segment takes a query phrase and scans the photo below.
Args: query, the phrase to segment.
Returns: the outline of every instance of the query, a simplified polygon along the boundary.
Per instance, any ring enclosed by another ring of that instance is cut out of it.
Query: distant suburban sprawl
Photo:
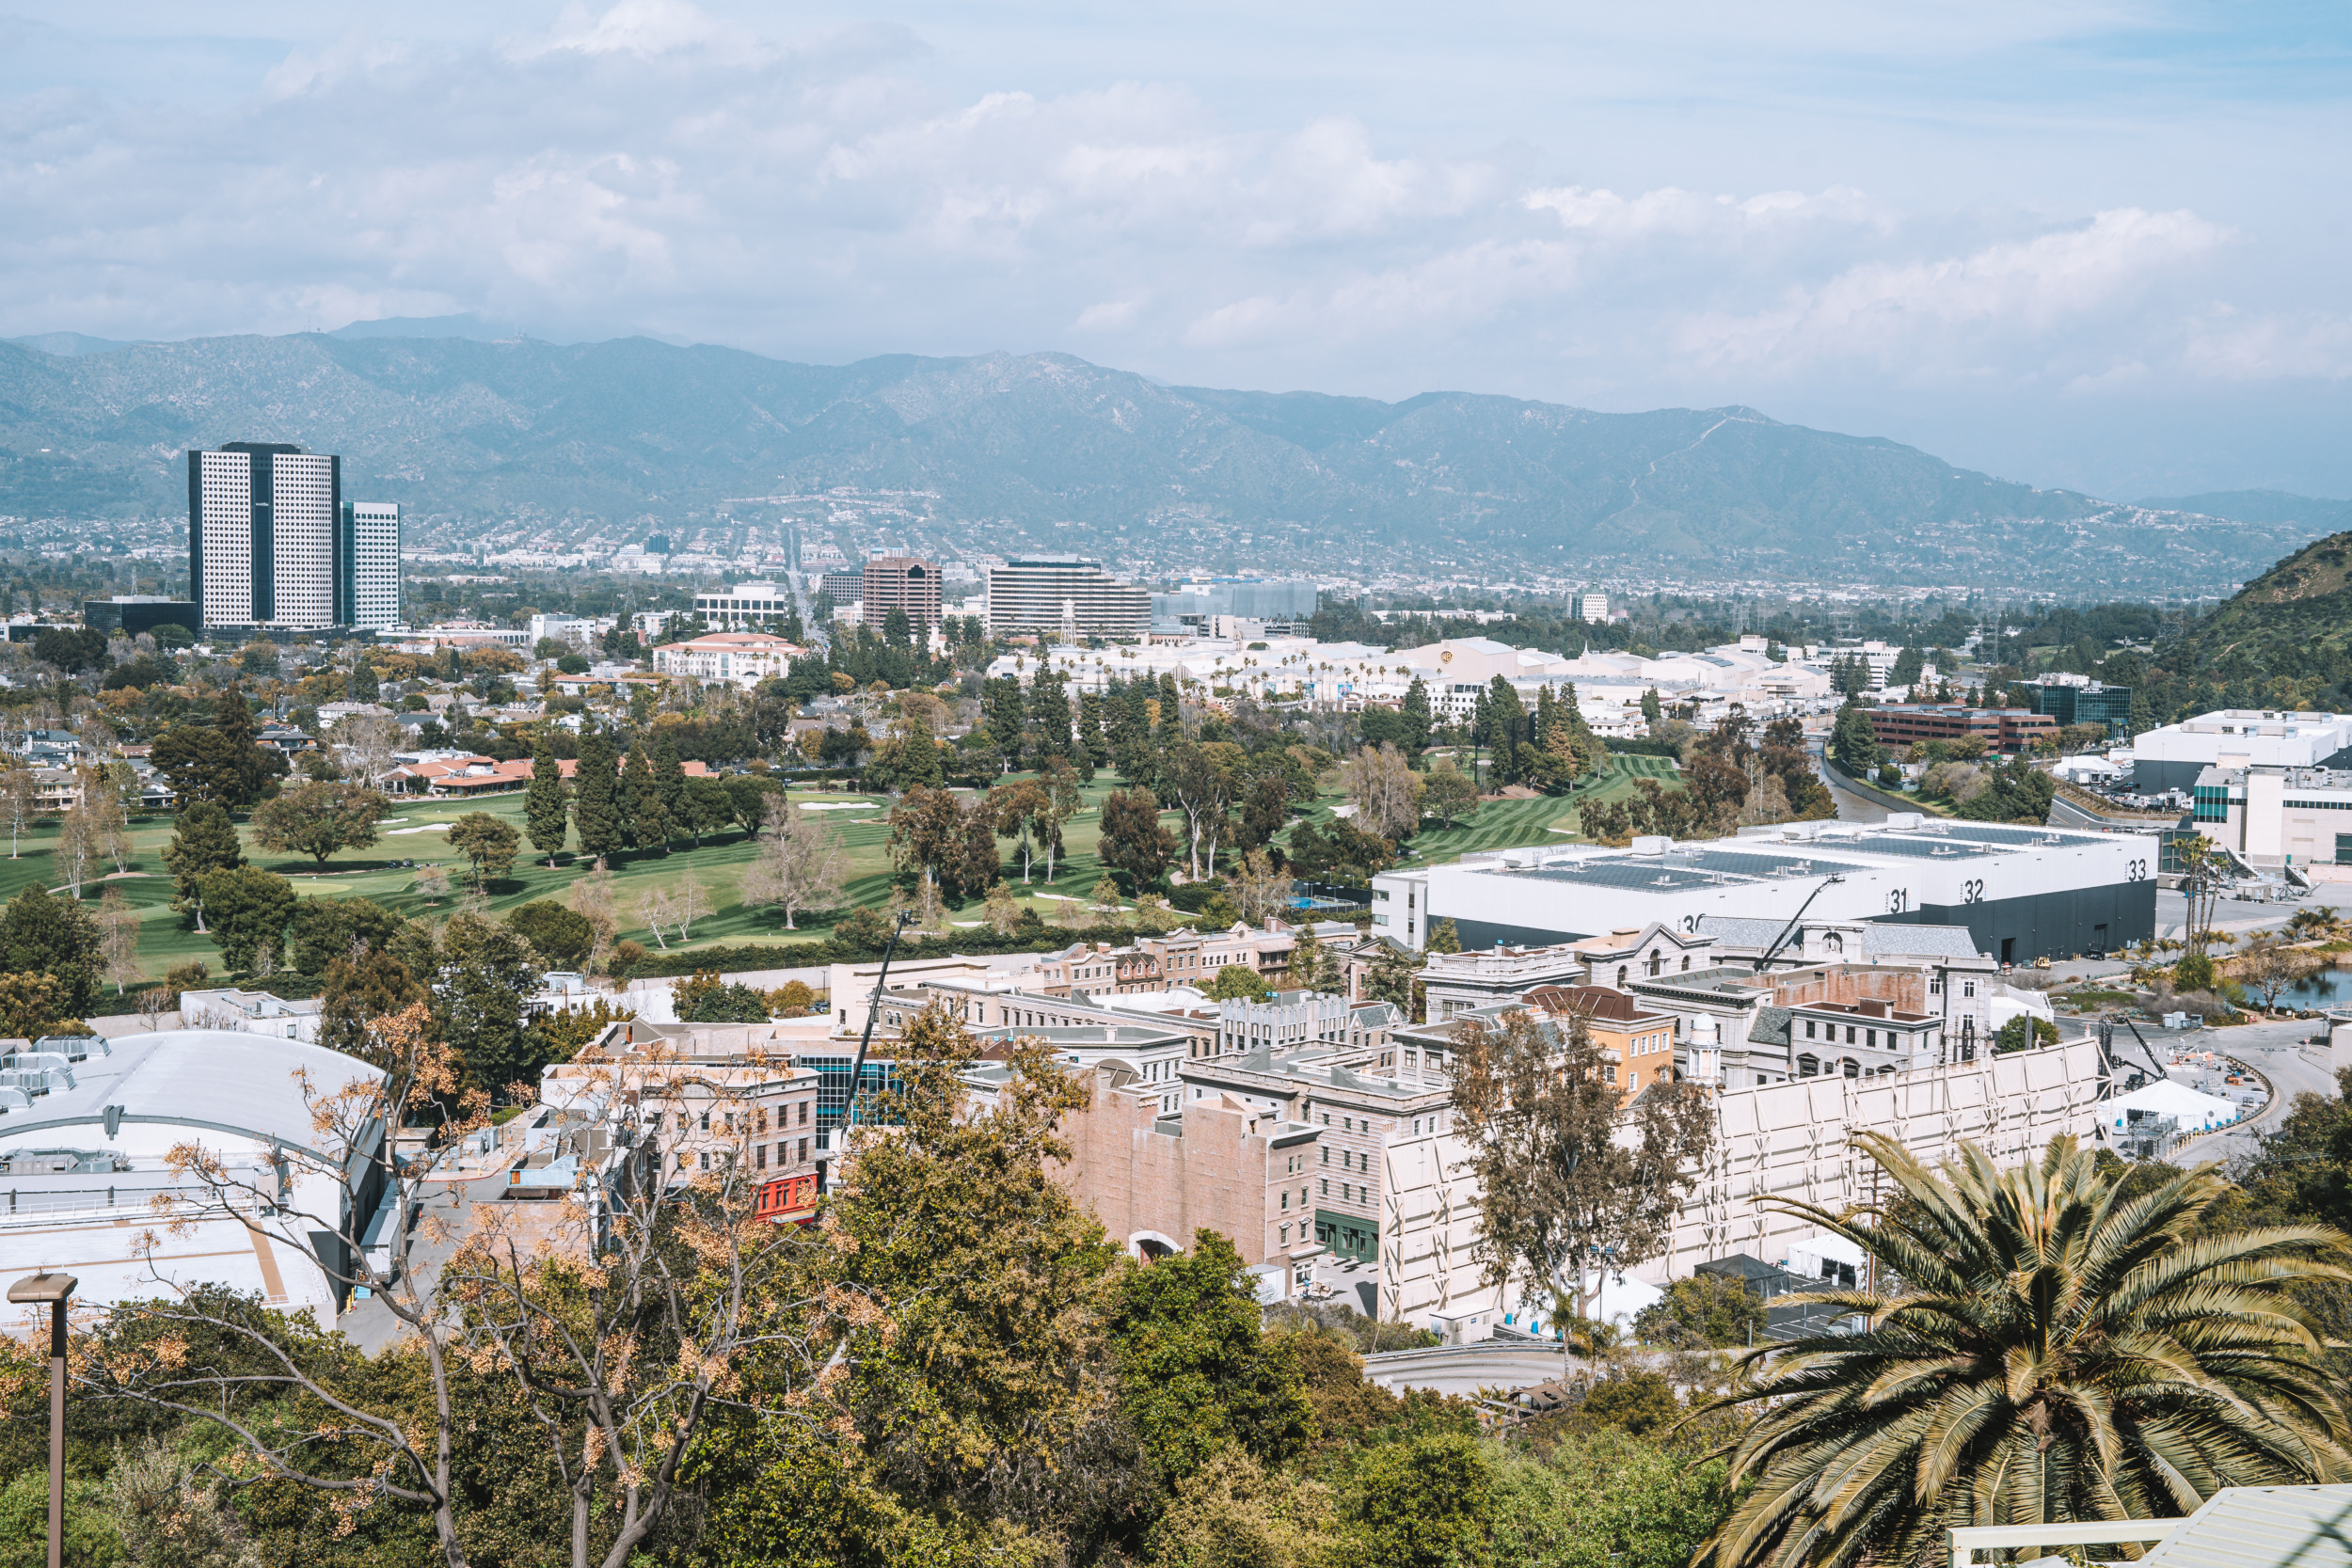
[[[1773,1564],[1941,1560],[2010,1516],[1911,1454],[1927,1405],[1837,1402],[1927,1355],[1989,1434],[1947,1471],[2042,1451],[2200,1454],[2098,1515],[2158,1560],[2233,1508],[2315,1508],[2345,1468],[2344,1247],[2352,949],[2352,537],[2282,521],[2260,561],[2175,549],[2177,515],[2023,492],[1813,552],[1795,512],[1704,563],[1689,550],[1614,560],[1360,472],[1311,521],[1162,496],[1049,519],[1049,492],[938,432],[919,473],[761,450],[696,469],[675,514],[636,506],[612,474],[392,467],[354,415],[189,431],[159,513],[151,461],[95,443],[0,532],[0,1158],[9,1277],[72,1274],[69,1439],[92,1563],[126,1561],[151,1495],[221,1562],[532,1561],[627,1562],[1533,1563]],[[2159,1339],[2163,1390],[2087,1353],[2014,1393],[2021,1346]],[[162,369],[32,363],[7,348],[0,370],[44,395]],[[1273,451],[1250,398],[1151,389],[1230,418],[1232,451]],[[1348,439],[1403,452],[1428,407],[1351,412]],[[0,1378],[47,1389],[46,1333],[0,1341]],[[1882,1491],[1858,1523],[1815,1473],[1867,1461]],[[366,367],[377,342],[299,339],[271,354]],[[2140,1423],[2122,1448],[2066,1425],[2101,1400]],[[1787,454],[1826,438],[1755,418],[1740,438]],[[2064,513],[2067,564],[2024,539]],[[1292,448],[1342,416],[1288,408]],[[0,1498],[32,1518],[30,1467]]]

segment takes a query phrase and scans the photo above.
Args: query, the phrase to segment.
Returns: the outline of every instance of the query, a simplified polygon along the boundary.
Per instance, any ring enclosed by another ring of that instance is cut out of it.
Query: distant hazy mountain
[[[1433,392],[1402,402],[1175,388],[1059,355],[875,358],[838,368],[792,364],[733,350],[632,339],[581,345],[477,339],[469,335],[236,337],[131,347],[67,357],[0,344],[0,512],[38,515],[173,512],[183,506],[183,450],[234,438],[283,439],[345,454],[347,492],[400,499],[423,515],[686,518],[721,499],[843,485],[929,493],[936,517],[1050,531],[1056,544],[1110,553],[1178,527],[1232,528],[1326,555],[1355,543],[1466,565],[1572,569],[1625,563],[1731,580],[1780,576],[2117,592],[2225,589],[2311,536],[2292,519],[2214,522],[1996,480],[1893,442],[1786,425],[1746,407],[1612,414],[1470,393]]]
[[[2318,499],[2268,490],[2238,490],[2148,500],[2138,503],[2152,509],[2170,510],[2250,522],[2296,525],[2312,533],[2321,533],[2352,527],[2352,500]]]
[[[67,356],[105,353],[136,345],[135,341],[103,339],[73,332],[54,332],[14,339],[9,341],[53,356]]]
[[[398,338],[410,339],[462,339],[493,341],[524,336],[519,329],[512,325],[485,322],[478,314],[469,313],[432,317],[393,317],[354,322],[327,335],[339,339]]]

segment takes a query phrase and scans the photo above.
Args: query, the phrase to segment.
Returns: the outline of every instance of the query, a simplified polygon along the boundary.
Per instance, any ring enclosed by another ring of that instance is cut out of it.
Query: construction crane
[[[1832,874],[1812,891],[1770,946],[1755,962],[1755,973],[1762,973],[1789,941],[1811,904],[1829,885],[1843,883],[1843,875]]]
[[[842,1152],[846,1153],[848,1133],[857,1124],[859,1105],[863,1088],[862,1076],[884,989],[889,966],[897,942],[913,915],[913,910],[900,910],[886,945],[869,1005],[869,1009],[853,1064],[849,1091],[849,1099],[837,1134],[841,1141]],[[818,1160],[818,1164],[817,1192],[821,1195],[827,1190],[826,1168],[829,1162]]]

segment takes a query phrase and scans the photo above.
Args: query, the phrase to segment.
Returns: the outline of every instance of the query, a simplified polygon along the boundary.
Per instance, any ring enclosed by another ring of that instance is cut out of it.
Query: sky
[[[830,4],[330,4],[21,0],[0,27],[0,333],[163,339],[340,327],[352,320],[469,312],[564,341],[642,333],[831,364],[880,354],[1066,353],[1176,383],[1399,398],[1432,389],[1503,394],[1607,410],[1743,404],[1789,421],[1903,441],[2001,477],[2127,499],[2251,487],[2352,496],[2352,216],[2344,203],[2352,8],[2279,3],[1575,3],[1395,5]]]

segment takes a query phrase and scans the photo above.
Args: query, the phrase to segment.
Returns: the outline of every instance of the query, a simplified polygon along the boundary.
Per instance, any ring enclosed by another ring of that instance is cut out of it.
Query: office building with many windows
[[[1095,562],[1068,558],[1013,559],[988,571],[988,623],[992,635],[1029,633],[1068,636],[1072,639],[1142,640],[1150,630],[1151,596],[1144,589],[1114,579]]]
[[[2079,677],[2058,677],[2012,686],[2011,691],[2023,696],[2032,713],[2048,716],[2060,727],[2095,723],[2105,726],[2109,740],[2123,739],[2128,733],[2133,689]]]
[[[734,630],[751,626],[780,626],[795,608],[791,590],[774,581],[755,579],[696,594],[694,600],[695,610],[708,627],[721,630]]]
[[[370,629],[389,629],[405,624],[402,593],[402,516],[398,502],[342,501],[337,546],[337,624]]]
[[[285,443],[230,442],[217,449],[187,451],[191,595],[204,626],[248,626],[293,630],[395,626],[400,622],[400,521],[397,504],[343,501],[340,458]]]
[[[909,623],[913,641],[919,645],[928,631],[939,626],[942,612],[941,571],[934,562],[909,557],[892,556],[870,559],[864,563],[861,588],[864,624],[879,632],[883,631],[889,611],[895,608],[903,611]]]

